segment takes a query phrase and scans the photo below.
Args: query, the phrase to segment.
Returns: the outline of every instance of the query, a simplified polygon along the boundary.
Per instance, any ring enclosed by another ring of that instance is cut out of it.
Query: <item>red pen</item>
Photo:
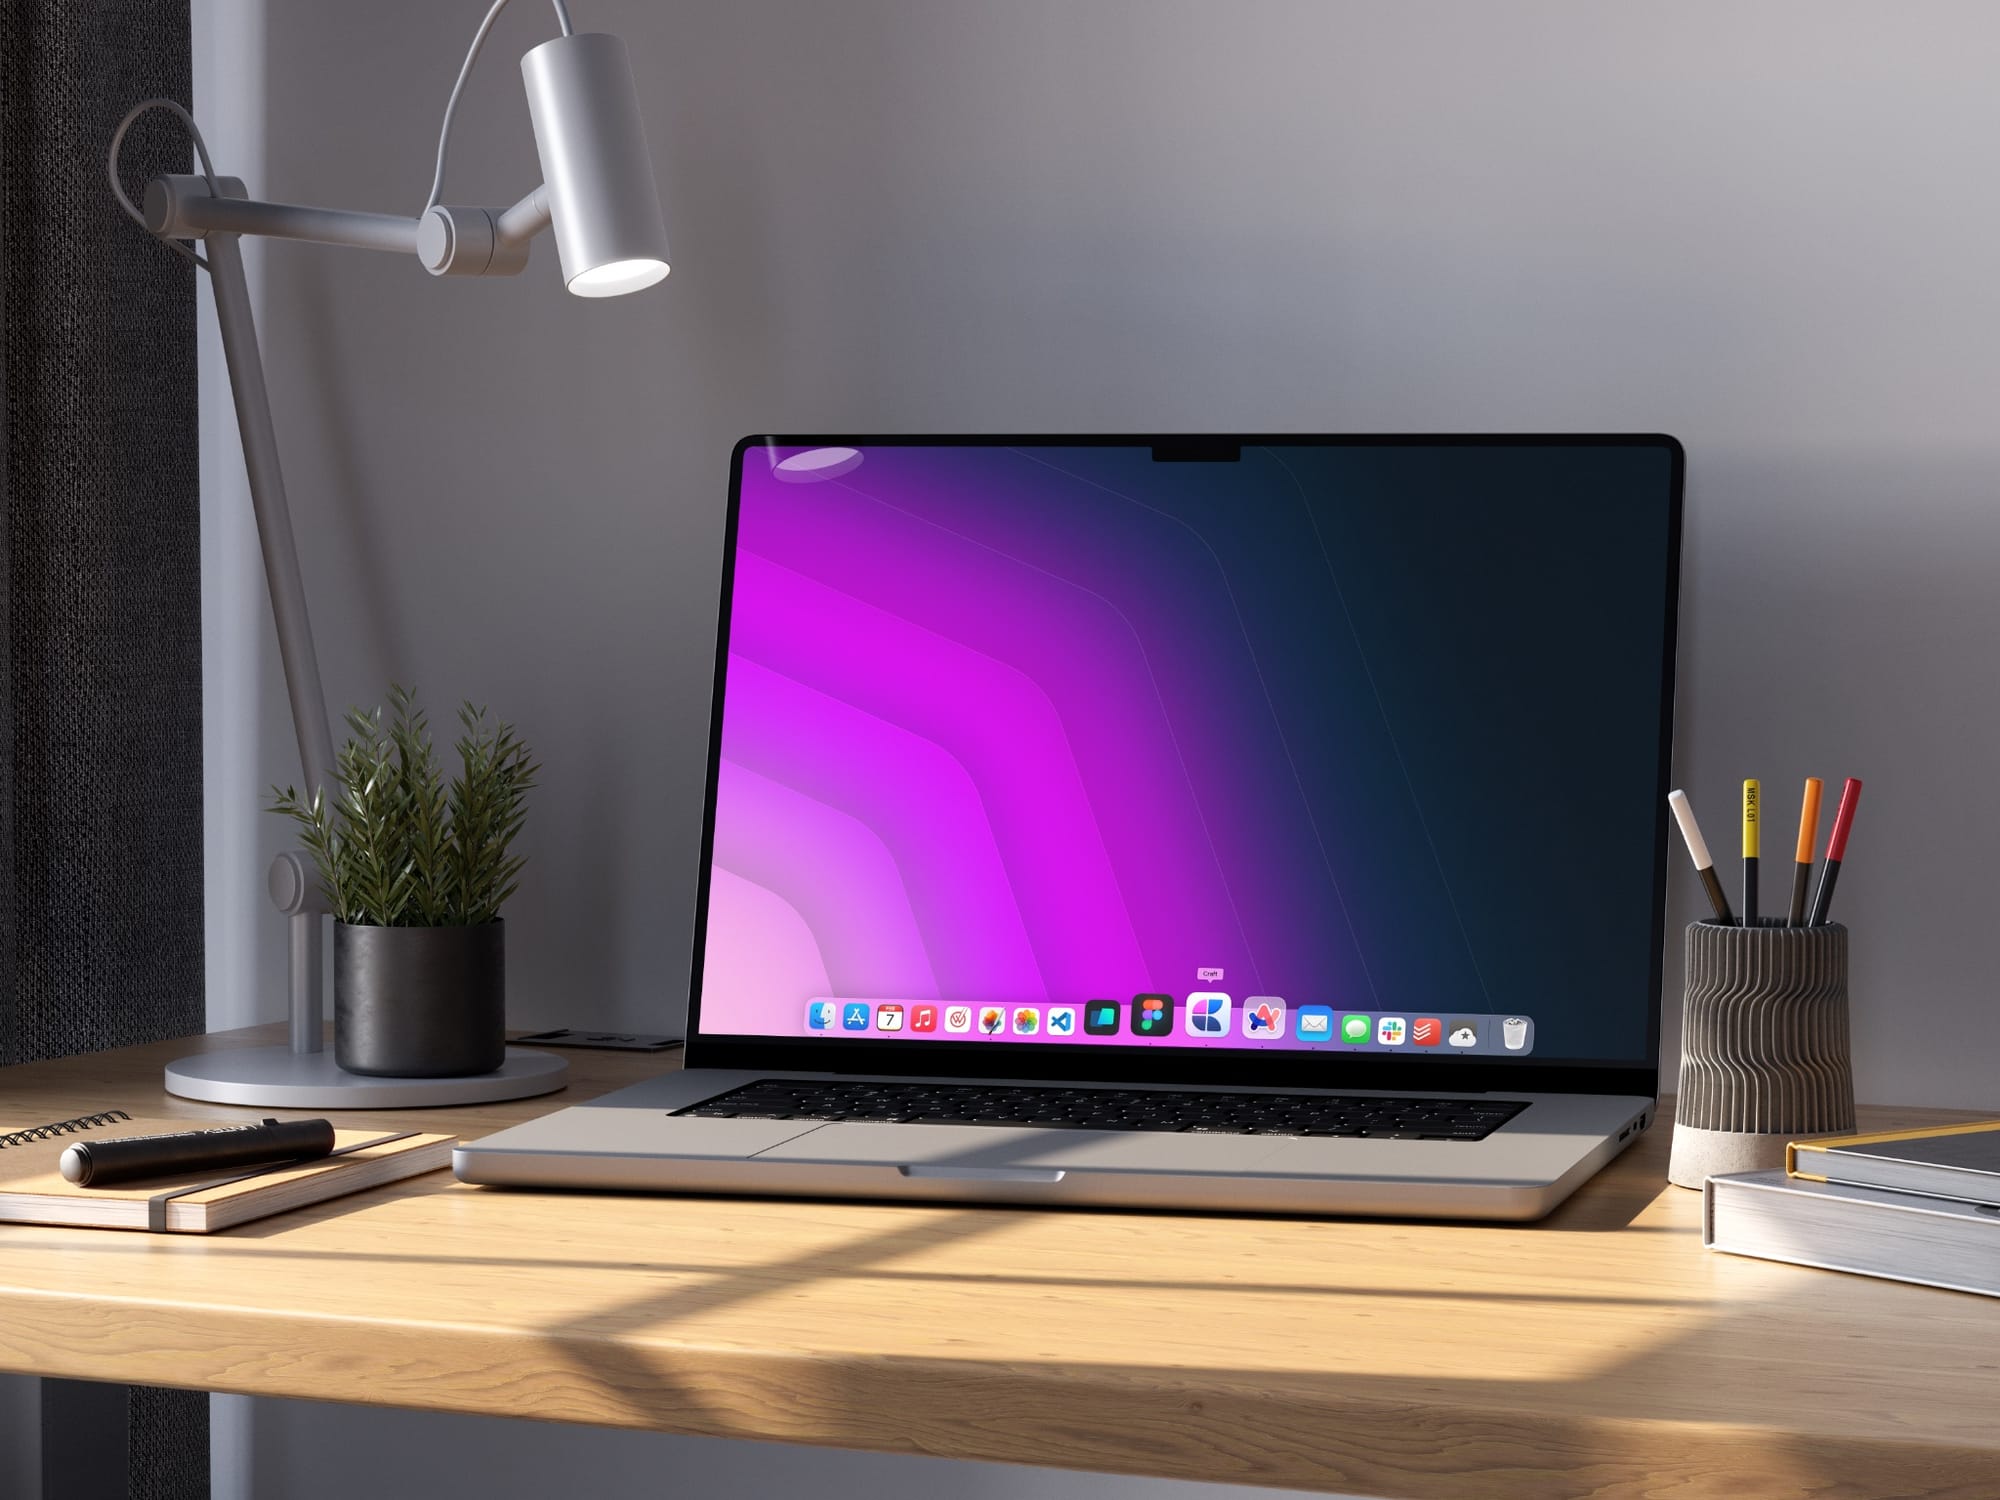
[[[1827,925],[1829,907],[1845,850],[1862,787],[1860,779],[1846,778],[1827,846],[1827,850],[1808,925],[1815,927]]]

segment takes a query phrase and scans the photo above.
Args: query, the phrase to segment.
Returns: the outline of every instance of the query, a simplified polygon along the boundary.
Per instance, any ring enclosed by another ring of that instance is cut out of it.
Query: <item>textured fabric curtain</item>
[[[103,160],[113,125],[133,102],[159,94],[190,102],[189,0],[5,0],[0,9],[0,446],[0,1062],[34,1060],[194,1033],[203,1029],[199,518],[194,269],[157,245],[118,211],[107,189]],[[129,1495],[136,1500],[206,1500],[206,1397],[191,1393],[51,1383],[44,1383],[45,1494]],[[187,170],[190,149],[170,116],[153,114],[136,129],[125,151],[129,185],[161,170]],[[59,1441],[88,1405],[92,1451],[76,1454]]]

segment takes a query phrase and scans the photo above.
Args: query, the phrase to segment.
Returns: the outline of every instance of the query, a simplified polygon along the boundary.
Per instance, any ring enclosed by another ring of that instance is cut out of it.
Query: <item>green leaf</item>
[[[272,809],[296,823],[335,916],[349,924],[390,926],[473,925],[493,921],[517,889],[526,858],[510,850],[526,823],[526,797],[541,770],[511,725],[489,719],[486,710],[467,701],[459,708],[459,774],[446,781],[427,721],[414,690],[391,684],[385,708],[350,708],[344,718],[350,738],[338,751],[330,795],[302,799],[294,788],[272,788]]]

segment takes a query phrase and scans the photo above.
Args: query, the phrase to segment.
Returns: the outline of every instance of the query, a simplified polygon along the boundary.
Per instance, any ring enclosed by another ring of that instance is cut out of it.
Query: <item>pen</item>
[[[325,1119],[284,1122],[269,1118],[262,1123],[76,1143],[63,1151],[58,1164],[61,1175],[72,1184],[87,1187],[102,1187],[144,1178],[199,1175],[211,1171],[321,1158],[331,1155],[335,1145],[334,1126]]]
[[[1724,892],[1714,870],[1713,862],[1684,790],[1675,790],[1669,794],[1668,801],[1677,821],[1713,910],[1716,922],[1722,925],[1736,925]]]
[[[1830,903],[1841,865],[1862,786],[1860,779],[1850,777],[1846,779],[1829,838],[1825,860],[1812,907],[1809,926],[1827,926]]]
[[[1798,928],[1806,925],[1807,900],[1823,783],[1816,777],[1808,777],[1805,781],[1795,858],[1793,885],[1788,926]]]
[[[1759,923],[1758,869],[1759,865],[1759,782],[1753,777],[1743,782],[1742,814],[1743,890],[1743,926],[1754,927]]]

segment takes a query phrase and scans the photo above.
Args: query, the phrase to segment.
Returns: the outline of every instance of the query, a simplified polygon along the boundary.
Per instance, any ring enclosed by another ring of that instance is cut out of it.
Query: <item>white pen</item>
[[[1715,921],[1722,925],[1736,925],[1736,920],[1728,904],[1724,890],[1715,872],[1713,861],[1685,791],[1677,789],[1669,793],[1668,800],[1714,911]]]

